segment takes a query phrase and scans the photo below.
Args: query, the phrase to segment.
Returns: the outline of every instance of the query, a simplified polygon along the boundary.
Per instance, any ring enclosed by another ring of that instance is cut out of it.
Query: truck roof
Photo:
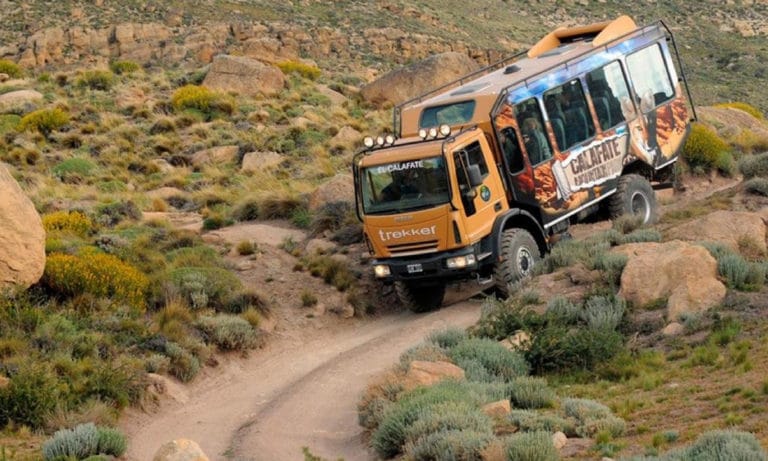
[[[472,118],[461,126],[478,125],[489,122],[489,116],[501,93],[512,86],[542,74],[546,70],[567,64],[569,60],[588,53],[618,38],[639,29],[633,20],[627,16],[622,16],[614,20],[585,26],[570,28],[558,28],[545,36],[525,53],[516,56],[517,60],[505,60],[498,64],[490,66],[476,73],[399,105],[396,109],[400,118],[400,135],[405,137],[417,135],[420,125],[420,119],[423,108],[441,106],[457,102],[475,100],[475,109]],[[478,73],[477,78],[470,78]]]

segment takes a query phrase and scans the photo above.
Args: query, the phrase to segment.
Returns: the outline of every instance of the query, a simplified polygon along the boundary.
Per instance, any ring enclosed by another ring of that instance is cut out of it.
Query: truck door
[[[491,151],[484,137],[475,135],[465,141],[453,146],[451,155],[455,179],[454,202],[460,202],[463,213],[463,227],[460,231],[462,235],[466,235],[470,242],[474,242],[490,233],[497,214],[507,209],[504,191],[500,177],[494,163]],[[472,176],[479,174],[480,185],[474,185]]]

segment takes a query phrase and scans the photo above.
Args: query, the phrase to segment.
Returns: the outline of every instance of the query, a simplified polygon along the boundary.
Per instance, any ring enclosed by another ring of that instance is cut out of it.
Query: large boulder
[[[45,265],[45,233],[41,219],[34,206],[4,165],[0,163],[0,218],[0,275],[0,289],[12,285],[20,285],[27,287],[39,281],[43,273]]]
[[[249,152],[244,155],[242,160],[241,171],[246,172],[251,172],[264,171],[275,167],[284,161],[284,157],[276,152]]]
[[[233,92],[244,95],[253,96],[261,94],[271,96],[281,91],[285,85],[285,77],[281,70],[275,67],[250,58],[225,55],[219,55],[214,58],[209,71],[202,84],[209,88]]]
[[[739,250],[740,242],[749,241],[759,250],[764,253],[766,252],[766,225],[761,216],[757,213],[722,210],[714,212],[697,219],[672,228],[667,234],[668,238],[689,241],[710,241],[722,243],[735,250]]]
[[[4,94],[0,94],[0,113],[4,112],[27,111],[32,109],[37,106],[37,104],[43,100],[43,96],[40,92],[33,90],[16,90]]]
[[[394,70],[361,88],[361,95],[366,101],[379,106],[384,106],[388,104],[397,104],[457,79],[478,69],[478,64],[465,54],[454,52],[448,52],[432,56],[426,59],[408,66]]]
[[[629,259],[622,273],[620,296],[638,306],[644,306],[663,300],[667,301],[667,321],[677,321],[683,313],[699,313],[717,305],[725,298],[726,288],[717,278],[717,262],[705,248],[677,240],[663,243],[637,243],[620,246],[612,251],[627,255]]]
[[[353,178],[348,174],[337,174],[336,176],[324,184],[318,187],[310,196],[309,205],[310,210],[314,211],[320,208],[327,203],[338,202],[343,202],[354,203],[354,193]]]
[[[178,439],[166,443],[160,447],[154,456],[152,461],[209,461],[209,459],[196,442],[186,439]]]

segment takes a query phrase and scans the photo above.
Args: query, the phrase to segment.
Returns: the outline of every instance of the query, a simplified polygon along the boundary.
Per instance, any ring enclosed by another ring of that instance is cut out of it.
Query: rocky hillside
[[[768,103],[757,82],[764,78],[768,29],[766,19],[768,7],[764,2],[741,0],[724,4],[718,1],[684,2],[645,1],[626,4],[607,2],[537,0],[517,1],[484,0],[470,4],[456,0],[428,3],[382,0],[374,2],[349,0],[339,1],[295,0],[291,2],[247,1],[164,2],[134,1],[15,2],[6,0],[0,3],[4,15],[0,31],[0,58],[10,58],[29,67],[42,68],[65,64],[82,66],[103,63],[111,59],[130,59],[144,63],[201,65],[209,63],[214,55],[224,52],[277,60],[304,58],[315,60],[321,68],[368,79],[375,73],[442,51],[461,51],[483,64],[525,47],[556,26],[589,23],[629,13],[639,24],[661,19],[675,32],[696,100],[702,104],[733,100],[747,100],[765,111]]]

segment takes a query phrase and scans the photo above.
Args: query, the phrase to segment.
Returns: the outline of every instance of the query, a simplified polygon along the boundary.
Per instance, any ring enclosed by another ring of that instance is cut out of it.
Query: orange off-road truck
[[[622,16],[612,21],[580,27],[555,29],[528,50],[398,106],[394,110],[394,134],[365,139],[365,147],[353,157],[357,213],[362,222],[375,276],[386,283],[394,283],[399,299],[416,312],[440,306],[447,282],[474,279],[495,289],[500,296],[507,296],[516,281],[530,274],[534,266],[559,238],[567,233],[569,224],[605,207],[612,218],[624,214],[640,215],[645,223],[655,220],[657,209],[653,184],[669,185],[675,163],[695,117],[682,67],[672,34],[663,21],[639,28],[630,17]]]

